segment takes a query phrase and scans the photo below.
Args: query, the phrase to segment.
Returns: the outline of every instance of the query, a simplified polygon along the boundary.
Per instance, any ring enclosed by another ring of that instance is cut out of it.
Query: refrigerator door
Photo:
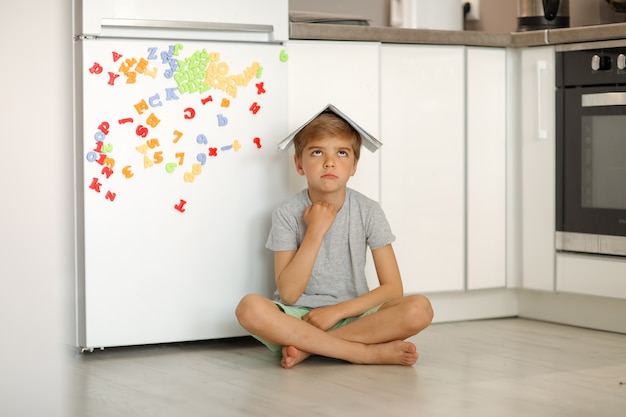
[[[103,36],[103,20],[114,21],[167,21],[196,24],[216,24],[245,27],[256,26],[267,26],[271,28],[271,40],[278,41],[285,41],[289,38],[288,17],[288,0],[259,1],[255,0],[231,0],[227,1],[205,0],[179,0],[174,3],[168,0],[74,0],[75,19],[75,34]],[[229,33],[238,37],[242,34],[228,30]],[[214,35],[209,33],[211,39],[217,39]],[[220,35],[219,39],[226,39]]]
[[[287,155],[277,152],[277,142],[287,134],[286,93],[286,54],[279,45],[184,41],[118,40],[89,40],[78,42],[77,151],[78,345],[84,347],[105,347],[209,339],[244,335],[233,314],[237,303],[244,294],[253,292],[270,295],[274,287],[272,254],[263,247],[271,224],[271,209],[286,198]]]

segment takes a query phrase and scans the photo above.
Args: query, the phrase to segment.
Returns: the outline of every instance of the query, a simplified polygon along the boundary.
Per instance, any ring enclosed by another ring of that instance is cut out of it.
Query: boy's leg
[[[367,344],[379,344],[396,340],[403,340],[415,335],[428,326],[432,322],[433,312],[429,301],[426,297],[419,295],[413,295],[400,298],[384,304],[375,312],[364,316],[344,326],[329,330],[328,333],[344,340]],[[306,359],[311,354],[291,346],[283,349],[283,358],[289,354],[291,362],[298,363]]]
[[[384,304],[374,313],[365,316],[345,326],[329,331],[334,336],[345,340],[368,344],[384,343],[394,340],[404,340],[417,334],[432,323],[433,312],[429,299],[421,295],[412,295],[393,300]]]
[[[248,295],[242,299],[236,310],[237,317],[240,323],[247,331],[269,341],[286,347],[283,352],[293,346],[301,351],[344,360],[355,363],[413,365],[417,359],[417,353],[414,344],[398,340],[387,343],[371,345],[342,339],[319,329],[301,320],[282,313],[272,301],[258,295]],[[290,367],[300,362],[283,357],[283,366]]]

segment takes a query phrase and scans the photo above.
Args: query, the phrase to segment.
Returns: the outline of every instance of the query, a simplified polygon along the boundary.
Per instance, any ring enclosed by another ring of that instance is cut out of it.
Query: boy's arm
[[[289,304],[294,304],[300,297],[306,288],[322,243],[324,236],[331,226],[336,215],[336,210],[330,203],[318,202],[306,208],[303,216],[307,229],[300,246],[296,251],[277,251],[274,256],[275,274],[275,279],[280,299]]]
[[[375,266],[380,286],[356,298],[332,306],[319,308],[313,310],[303,317],[304,320],[321,329],[326,330],[340,320],[346,318],[360,315],[371,308],[384,303],[403,296],[403,288],[399,269],[392,245],[389,244],[372,251]]]
[[[278,251],[274,253],[275,280],[279,295],[281,300],[288,304],[294,304],[300,297],[305,290],[312,272],[316,257],[320,247],[313,242],[309,244],[305,244],[305,238],[297,251]]]

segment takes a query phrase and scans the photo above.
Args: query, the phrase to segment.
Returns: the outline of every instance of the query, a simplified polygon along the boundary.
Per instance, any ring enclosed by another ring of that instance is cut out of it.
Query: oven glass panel
[[[581,121],[582,125],[581,152],[581,207],[586,208],[615,209],[626,210],[626,115],[594,115],[590,116],[582,116]]]

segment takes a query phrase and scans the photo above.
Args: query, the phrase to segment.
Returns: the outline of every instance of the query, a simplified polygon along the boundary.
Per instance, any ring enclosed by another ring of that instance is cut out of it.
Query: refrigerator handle
[[[274,29],[273,25],[234,23],[210,22],[177,21],[163,20],[127,19],[102,18],[101,23],[102,32],[100,36],[107,36],[107,34],[116,34],[122,31],[128,31],[132,32],[137,30],[144,31],[204,32],[239,34],[259,35],[267,37],[267,40],[271,40]]]
[[[273,25],[268,25],[233,23],[207,22],[176,21],[162,20],[128,19],[121,19],[103,18],[101,21],[102,28],[137,28],[141,29],[148,28],[154,29],[195,30],[237,31],[254,32],[273,32]]]

